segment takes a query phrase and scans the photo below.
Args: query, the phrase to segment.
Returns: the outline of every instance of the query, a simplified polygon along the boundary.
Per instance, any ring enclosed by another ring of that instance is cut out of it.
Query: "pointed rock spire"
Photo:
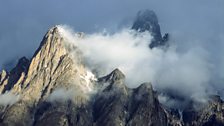
[[[152,32],[154,35],[158,37],[158,39],[161,39],[162,35],[161,37],[160,27],[158,23],[158,19],[154,11],[150,10],[142,10],[137,13],[137,16],[135,21],[132,27],[132,29],[134,29],[141,32],[148,31]]]
[[[27,74],[20,76],[25,79],[20,83],[16,83],[11,90],[11,92],[21,95],[19,101],[13,105],[10,109],[8,109],[5,113],[4,123],[7,125],[14,125],[14,122],[21,122],[25,124],[28,124],[32,122],[30,118],[34,116],[33,111],[38,104],[42,102],[47,100],[47,99],[54,90],[59,88],[68,89],[75,89],[75,92],[79,92],[74,99],[77,100],[73,102],[79,102],[83,101],[83,105],[87,101],[87,97],[85,93],[87,88],[86,81],[81,78],[81,77],[86,75],[86,70],[83,64],[80,64],[79,61],[75,61],[78,59],[72,57],[66,47],[66,42],[64,37],[60,31],[59,27],[57,26],[52,28],[47,32],[42,41],[39,47],[33,56],[29,65],[28,68]],[[25,61],[25,59],[21,59],[21,62]]]
[[[124,93],[128,93],[126,91],[127,88],[125,84],[125,76],[120,70],[116,68],[115,70],[114,70],[109,74],[108,75],[98,79],[98,83],[99,82],[101,86],[106,87],[102,89],[105,89],[105,91],[113,91],[114,89],[118,89]]]
[[[163,45],[165,45],[169,38],[168,34],[166,33],[163,38],[160,30],[160,26],[158,22],[158,19],[154,11],[150,10],[143,10],[138,12],[135,20],[133,24],[132,29],[133,29],[139,32],[143,32],[147,31],[150,32],[153,38],[153,39],[149,46],[151,48],[157,47]]]
[[[46,34],[43,39],[39,47],[35,53],[31,62],[28,75],[32,74],[34,74],[30,72],[35,72],[35,70],[39,70],[43,68],[50,67],[54,70],[59,62],[61,57],[62,57],[67,54],[64,44],[65,44],[63,41],[63,37],[60,36],[59,30],[57,26],[56,26],[52,28],[51,28]]]
[[[86,72],[85,68],[84,68],[83,64],[78,64],[79,62],[74,58],[70,56],[69,52],[66,47],[66,42],[64,37],[60,31],[60,26],[55,26],[48,31],[44,37],[39,47],[35,53],[31,61],[28,72],[27,77],[24,84],[26,86],[31,85],[33,86],[29,86],[31,93],[33,89],[35,89],[36,86],[41,89],[38,92],[38,97],[48,96],[52,90],[59,86],[59,87],[69,85],[75,83],[75,81],[78,86],[81,82],[81,78],[80,76],[85,74]],[[37,79],[38,81],[39,79],[38,84],[34,84],[32,83],[37,83]]]
[[[112,83],[116,81],[125,79],[125,75],[117,68],[114,70],[109,74],[108,75],[98,79],[100,80],[98,81],[112,82]]]

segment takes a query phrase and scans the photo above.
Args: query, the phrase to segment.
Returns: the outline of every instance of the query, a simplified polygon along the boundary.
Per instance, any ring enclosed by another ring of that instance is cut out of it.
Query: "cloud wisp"
[[[11,105],[15,103],[19,100],[19,96],[15,95],[10,92],[7,92],[3,94],[0,94],[0,105],[7,106],[7,105]]]

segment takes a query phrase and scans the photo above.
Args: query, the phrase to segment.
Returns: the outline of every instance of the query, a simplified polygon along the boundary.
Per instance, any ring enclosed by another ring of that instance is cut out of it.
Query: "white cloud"
[[[107,74],[117,67],[122,70],[126,76],[127,80],[127,86],[131,87],[135,87],[139,86],[142,82],[152,82],[155,89],[163,91],[169,89],[169,91],[175,92],[179,95],[186,98],[191,99],[196,99],[204,97],[209,91],[209,93],[213,91],[209,84],[211,80],[212,74],[212,69],[213,65],[209,62],[210,56],[209,51],[201,47],[197,46],[192,46],[184,51],[178,51],[178,45],[171,44],[169,48],[165,52],[165,50],[159,48],[155,48],[151,50],[147,47],[153,37],[148,33],[139,34],[129,30],[124,29],[113,34],[110,34],[104,31],[105,32],[91,34],[87,34],[82,38],[78,38],[72,30],[67,27],[60,26],[60,30],[62,34],[67,40],[71,45],[71,43],[77,46],[82,51],[86,65],[93,70],[98,70],[98,72],[101,76]]]

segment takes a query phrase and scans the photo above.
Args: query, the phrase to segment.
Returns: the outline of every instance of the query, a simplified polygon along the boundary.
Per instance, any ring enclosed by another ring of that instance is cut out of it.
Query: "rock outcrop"
[[[116,69],[107,76],[100,78],[98,83],[105,88],[100,88],[99,94],[95,97],[94,108],[94,120],[96,125],[112,125],[116,126],[125,125],[129,126],[138,125],[150,125],[159,126],[167,124],[167,119],[165,113],[158,100],[156,94],[153,90],[151,83],[145,83],[135,89],[131,89],[126,87],[125,82],[125,77],[123,73],[117,69]]]

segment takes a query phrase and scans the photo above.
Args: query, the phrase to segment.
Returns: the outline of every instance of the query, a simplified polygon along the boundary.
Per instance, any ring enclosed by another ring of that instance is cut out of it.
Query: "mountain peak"
[[[115,81],[124,80],[125,79],[125,75],[117,68],[116,69],[111,72],[111,73],[106,76],[103,77],[98,80],[100,81],[110,82],[114,83]]]
[[[146,83],[144,83],[140,85],[137,89],[142,91],[143,90],[152,90],[153,88],[152,89],[152,84],[148,82]]]
[[[156,13],[152,10],[147,10],[149,9],[145,10],[142,10],[137,13],[137,20],[138,20],[141,21],[139,20],[146,22],[154,23],[158,23],[158,19]],[[149,31],[149,26],[148,29]]]
[[[14,82],[8,86],[14,92],[18,93],[18,92],[22,94],[21,97],[24,97],[23,100],[31,101],[32,105],[34,100],[46,99],[52,91],[57,88],[62,88],[62,87],[66,88],[71,86],[71,85],[79,87],[80,91],[89,85],[83,84],[86,83],[81,77],[86,75],[86,70],[83,64],[80,63],[80,59],[71,56],[66,46],[66,42],[64,37],[60,31],[60,26],[54,26],[53,28],[49,29],[43,38],[39,47],[36,51],[32,58],[30,62],[25,58],[20,58],[18,65],[11,71],[22,71],[24,74],[16,74],[19,81],[19,83]],[[26,64],[25,68],[22,67]],[[16,78],[12,76],[11,78]],[[77,53],[77,57],[79,57],[78,55]]]
[[[35,56],[36,54],[42,50],[43,52],[43,50],[50,51],[50,49],[54,48],[55,46],[59,46],[60,44],[60,48],[62,47],[61,44],[62,44],[61,41],[63,39],[61,35],[60,34],[58,26],[55,26],[50,29],[48,31],[43,38],[38,49],[36,51],[34,55]]]
[[[62,57],[68,54],[65,48],[63,40],[59,32],[58,27],[53,27],[47,32],[43,38],[39,47],[34,54],[29,67],[28,76],[29,76],[36,73],[42,69],[51,68],[52,72],[53,71],[56,69],[57,65],[60,61]]]
[[[152,33],[156,38],[154,39],[161,39],[162,37],[160,31],[160,27],[158,23],[158,19],[154,11],[150,10],[142,10],[138,12],[134,23],[132,27],[132,29],[136,30],[140,32],[143,32],[148,31]]]
[[[118,91],[117,89],[119,89],[119,91],[120,91],[127,94],[127,88],[125,84],[125,75],[117,68],[114,70],[109,74],[105,76],[98,79],[98,83],[99,81],[100,86],[102,86],[101,89],[105,91],[114,91],[115,88]]]
[[[117,68],[114,70],[109,74],[110,78],[110,79],[114,80],[118,80],[126,78],[125,77],[125,75]]]
[[[135,20],[133,24],[132,29],[137,31],[139,32],[143,32],[147,31],[150,32],[153,38],[153,39],[149,46],[151,48],[157,47],[163,45],[165,45],[168,40],[168,34],[166,33],[163,38],[160,31],[160,27],[157,16],[153,10],[142,10],[138,12]]]

